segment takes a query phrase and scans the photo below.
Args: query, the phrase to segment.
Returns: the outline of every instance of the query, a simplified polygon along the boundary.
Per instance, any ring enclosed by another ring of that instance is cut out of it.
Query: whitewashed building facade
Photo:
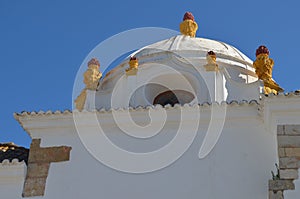
[[[272,78],[265,78],[271,71],[259,72],[270,65],[267,48],[258,48],[256,64],[236,48],[223,42],[194,37],[198,26],[191,14],[187,12],[180,27],[181,34],[145,47],[135,52],[127,59],[104,76],[98,70],[100,63],[95,59],[87,63],[88,69],[84,76],[85,88],[76,100],[74,111],[23,112],[14,114],[16,119],[32,139],[28,160],[19,161],[17,157],[3,160],[0,164],[0,191],[3,198],[10,199],[29,197],[48,199],[61,198],[69,199],[80,198],[96,198],[115,199],[120,198],[167,199],[197,198],[220,199],[253,199],[282,198],[295,199],[300,197],[300,184],[298,178],[298,169],[300,165],[300,95],[298,91],[285,94]],[[264,55],[263,61],[259,63],[260,55]],[[274,172],[273,178],[270,171]]]

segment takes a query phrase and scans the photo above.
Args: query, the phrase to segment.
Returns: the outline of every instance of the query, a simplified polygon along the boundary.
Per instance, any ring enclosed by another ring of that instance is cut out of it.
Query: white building
[[[180,26],[181,34],[148,46],[137,51],[103,78],[98,71],[99,65],[96,59],[90,61],[84,77],[85,88],[75,102],[78,110],[69,111],[25,112],[15,114],[16,119],[32,139],[28,162],[13,160],[14,153],[0,164],[0,187],[2,199],[29,197],[48,199],[61,198],[71,199],[78,198],[98,198],[115,199],[120,198],[167,199],[197,198],[220,199],[253,199],[282,198],[295,199],[300,197],[300,184],[298,178],[298,169],[300,165],[300,96],[298,91],[282,95],[281,89],[272,78],[272,61],[267,48],[261,46],[257,51],[257,59],[254,64],[250,59],[237,49],[222,42],[194,37],[197,29],[197,25],[192,15],[188,12]],[[279,174],[276,173],[275,163],[279,164]],[[272,180],[271,170],[274,174]],[[20,155],[15,155],[16,160]]]

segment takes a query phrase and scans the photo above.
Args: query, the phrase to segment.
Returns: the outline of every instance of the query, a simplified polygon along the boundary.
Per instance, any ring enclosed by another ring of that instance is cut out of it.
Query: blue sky
[[[263,1],[259,0],[243,1],[238,0],[216,1],[195,1],[187,0],[183,1],[167,0],[138,1],[132,0],[124,1],[68,0],[62,1],[28,0],[24,1],[10,0],[1,0],[0,5],[0,53],[1,79],[0,142],[12,141],[20,145],[29,146],[30,138],[13,117],[14,112],[41,110],[57,110],[72,109],[72,91],[76,73],[87,54],[100,42],[118,33],[129,29],[143,27],[161,27],[177,30],[183,15],[186,11],[192,11],[199,26],[197,36],[223,41],[236,47],[253,60],[255,59],[255,50],[261,44],[266,45],[271,52],[270,56],[275,60],[273,75],[274,79],[287,91],[292,91],[300,89],[300,67],[297,60],[299,56],[300,38],[300,22],[299,1]]]

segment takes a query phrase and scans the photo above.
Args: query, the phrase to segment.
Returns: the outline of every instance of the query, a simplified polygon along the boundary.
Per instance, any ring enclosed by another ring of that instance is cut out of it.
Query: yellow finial
[[[204,66],[207,72],[208,71],[218,71],[219,69],[218,64],[216,62],[216,58],[217,58],[215,53],[213,51],[209,51],[206,56],[207,64],[205,65]]]
[[[180,32],[184,35],[192,37],[194,37],[196,36],[196,32],[198,28],[198,26],[194,19],[194,17],[192,13],[190,12],[186,12],[183,18],[183,22],[180,25]]]
[[[85,85],[85,87],[75,101],[76,109],[79,109],[77,110],[81,111],[83,110],[86,99],[86,90],[91,90],[96,91],[97,88],[99,84],[99,80],[102,76],[102,73],[100,72],[99,71],[100,64],[98,60],[96,58],[92,58],[88,63],[88,68],[85,72],[83,76],[84,76],[84,80],[83,81]]]
[[[96,90],[98,86],[99,82],[99,80],[102,76],[102,74],[103,73],[99,72],[100,63],[99,62],[95,57],[88,62],[88,68],[84,74],[84,82],[86,86],[86,89],[91,90]]]
[[[138,59],[135,57],[131,57],[129,63],[129,67],[130,68],[126,69],[126,73],[128,76],[132,75],[136,75],[138,70]]]
[[[258,77],[260,79],[264,82],[264,93],[267,94],[273,93],[276,94],[279,92],[282,92],[283,90],[272,78],[272,72],[274,64],[274,63],[273,59],[269,58],[269,52],[268,48],[264,46],[260,46],[256,51],[256,59],[253,64],[253,66]]]

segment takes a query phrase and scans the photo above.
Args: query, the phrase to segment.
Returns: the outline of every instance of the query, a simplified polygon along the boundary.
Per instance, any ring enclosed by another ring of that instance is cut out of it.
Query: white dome
[[[217,61],[225,66],[230,66],[231,69],[236,69],[251,76],[256,80],[255,70],[252,65],[253,61],[236,48],[230,45],[223,42],[213,40],[204,38],[195,38],[188,36],[178,35],[166,40],[160,41],[150,45],[144,47],[138,50],[132,54],[123,62],[119,65],[113,69],[103,78],[103,82],[110,80],[110,79],[123,74],[126,67],[128,67],[128,62],[129,58],[134,56],[138,58],[141,63],[150,62],[154,60],[166,58],[167,53],[183,58],[189,61],[189,63],[196,64],[196,66],[202,62],[206,62],[206,56],[208,51],[213,51],[217,56]]]
[[[243,63],[246,63],[252,66],[252,61],[245,55],[234,47],[223,42],[202,38],[195,38],[187,36],[182,35],[178,35],[166,40],[165,40],[149,45],[134,53],[137,56],[142,56],[146,54],[150,54],[159,51],[163,51],[182,52],[187,51],[190,53],[194,52],[195,53],[206,56],[208,51],[214,51],[217,55],[217,57],[224,58],[230,58],[239,60]]]
[[[131,106],[145,106],[153,104],[160,99],[162,94],[164,100],[170,90],[179,96],[187,96],[187,92],[193,93],[192,100],[182,97],[178,100],[182,103],[194,103],[217,102],[237,100],[247,100],[258,99],[260,84],[252,64],[253,62],[245,55],[234,47],[225,43],[208,39],[200,38],[194,38],[189,36],[180,35],[143,47],[129,56],[138,58],[138,71],[136,75],[130,77],[126,76],[125,70],[129,68],[129,58],[108,73],[100,82],[97,93],[96,101],[97,107],[116,108]],[[211,73],[206,71],[205,67],[208,62],[206,56],[209,51],[213,51],[217,58],[216,63],[220,70],[215,76]],[[112,107],[111,100],[115,101]],[[131,102],[124,102],[125,99]],[[173,98],[171,94],[169,99]],[[184,83],[187,79],[188,83]],[[117,93],[117,97],[113,95]]]
[[[202,38],[195,38],[187,36],[182,35],[178,35],[170,38],[170,39],[165,40],[152,44],[141,49],[132,54],[131,56],[136,56],[141,60],[147,57],[152,57],[153,53],[157,55],[164,52],[174,53],[174,54],[183,58],[189,59],[193,62],[194,59],[200,60],[205,58],[208,51],[213,51],[216,53],[218,61],[227,64],[241,67],[252,72],[250,73],[255,76],[254,70],[252,64],[252,60],[250,59],[236,48],[223,42]]]
[[[249,77],[246,83],[250,83],[257,80],[257,77],[255,73],[255,70],[252,65],[253,61],[237,49],[230,45],[223,42],[213,40],[204,38],[194,38],[189,36],[181,35],[177,35],[166,40],[160,41],[150,45],[144,47],[136,51],[132,54],[123,62],[106,74],[106,75],[101,81],[106,84],[110,81],[124,74],[124,70],[128,67],[129,58],[134,56],[138,58],[140,63],[147,63],[152,62],[156,60],[163,59],[168,59],[170,54],[188,60],[189,64],[196,66],[206,63],[206,56],[208,51],[214,51],[217,57],[217,62],[218,62],[225,67],[230,71],[237,73],[241,72]]]

